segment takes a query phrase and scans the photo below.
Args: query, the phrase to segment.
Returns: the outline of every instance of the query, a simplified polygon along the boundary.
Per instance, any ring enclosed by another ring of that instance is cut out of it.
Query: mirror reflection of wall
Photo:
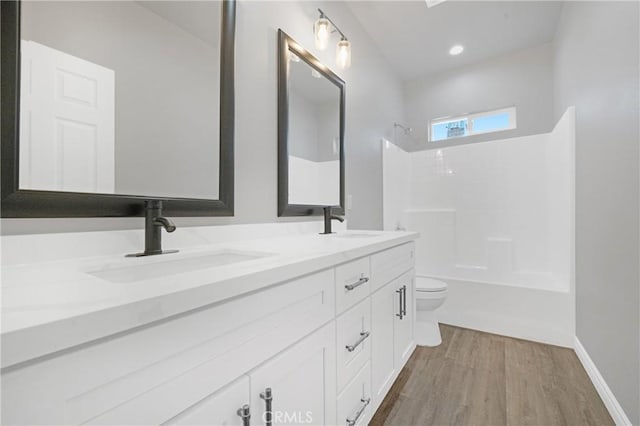
[[[219,58],[221,2],[158,1],[22,2],[21,19],[22,59],[20,153],[20,189],[30,189],[105,193],[148,196],[217,199],[219,186]]]
[[[289,126],[288,130],[289,162],[289,203],[308,205],[340,205],[340,89],[307,63],[296,56],[293,52],[289,52]]]

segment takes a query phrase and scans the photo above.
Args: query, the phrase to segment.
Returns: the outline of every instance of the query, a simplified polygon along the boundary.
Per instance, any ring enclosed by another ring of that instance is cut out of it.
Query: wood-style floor
[[[371,421],[370,425],[471,425],[478,426],[521,425],[542,426],[565,425],[614,425],[612,420],[574,352],[568,349],[474,331],[441,324],[443,343],[435,348],[418,347],[415,351]]]

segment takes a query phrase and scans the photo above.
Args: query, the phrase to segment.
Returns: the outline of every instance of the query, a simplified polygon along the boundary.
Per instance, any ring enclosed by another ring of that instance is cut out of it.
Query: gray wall
[[[347,211],[349,227],[363,229],[382,229],[382,186],[381,137],[391,138],[392,123],[401,119],[403,115],[402,86],[381,53],[345,5],[337,2],[256,2],[240,0],[237,7],[236,74],[236,109],[235,178],[236,216],[232,218],[178,218],[174,221],[179,226],[243,223],[263,223],[281,221],[302,221],[310,218],[277,218],[277,29],[281,28],[335,71],[346,83],[346,178],[347,194],[353,194],[353,208]],[[89,218],[85,219],[1,219],[2,234],[84,231],[116,229],[139,229],[144,225],[141,218]],[[353,45],[352,68],[343,71],[335,68],[335,35],[328,50],[319,53],[314,47],[312,27],[316,19],[318,6],[322,7],[348,36]]]
[[[640,390],[639,235],[639,66],[639,3],[604,2],[566,2],[555,41],[555,118],[559,117],[567,106],[576,105],[576,321],[577,335],[632,422],[640,424]]]
[[[397,143],[409,150],[418,150],[442,147],[547,132],[553,128],[553,50],[551,44],[547,43],[540,46],[526,49],[440,74],[428,76],[406,82],[404,86],[405,105],[407,124],[415,130],[410,136],[396,138]],[[450,141],[433,143],[428,142],[428,127],[431,120],[442,117],[502,108],[508,106],[517,106],[517,129],[496,133],[466,137]]]
[[[22,5],[22,37],[114,70],[115,74],[115,192],[121,194],[166,196],[192,196],[198,198],[217,198],[219,153],[218,132],[218,77],[219,49],[137,3],[130,1],[107,2],[29,1]],[[217,6],[186,2],[181,10],[189,9],[196,21],[203,14],[208,15],[214,23],[220,18]]]

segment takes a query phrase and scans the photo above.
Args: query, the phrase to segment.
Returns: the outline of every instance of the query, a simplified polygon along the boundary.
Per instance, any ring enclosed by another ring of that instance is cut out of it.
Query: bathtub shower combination
[[[431,288],[435,279],[447,283],[446,300],[437,312],[438,319],[445,323],[566,346],[572,346],[574,333],[573,260],[573,187],[574,109],[569,108],[550,133],[412,152],[405,152],[390,141],[383,140],[384,198],[384,230],[407,229],[421,234],[416,247],[416,288]]]

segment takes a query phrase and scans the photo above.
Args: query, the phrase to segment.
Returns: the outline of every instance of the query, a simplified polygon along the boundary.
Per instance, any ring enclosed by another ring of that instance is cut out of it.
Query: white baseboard
[[[617,426],[627,426],[632,424],[594,363],[581,343],[576,335],[574,345],[576,354],[581,362],[606,407]]]

